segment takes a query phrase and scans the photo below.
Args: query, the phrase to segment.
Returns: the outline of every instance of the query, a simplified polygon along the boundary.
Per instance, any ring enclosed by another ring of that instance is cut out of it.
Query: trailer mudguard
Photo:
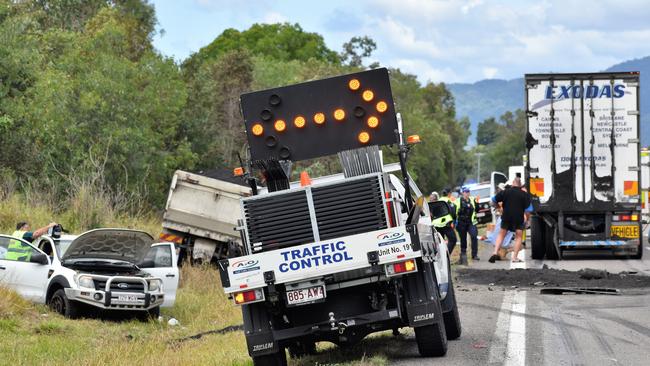
[[[418,259],[417,265],[421,270],[416,273],[405,276],[403,281],[405,296],[405,304],[406,314],[409,326],[416,327],[434,324],[443,320],[435,318],[435,314],[441,314],[442,312],[438,290],[438,286],[432,266],[432,263],[425,263]]]

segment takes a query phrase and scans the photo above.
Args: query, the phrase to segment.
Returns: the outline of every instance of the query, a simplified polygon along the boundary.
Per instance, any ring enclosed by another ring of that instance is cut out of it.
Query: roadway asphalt
[[[541,294],[538,286],[524,285],[516,288],[497,284],[486,285],[484,281],[473,281],[471,274],[474,269],[506,269],[510,277],[533,271],[517,271],[516,268],[542,268],[545,264],[548,268],[575,271],[585,268],[605,270],[611,273],[636,272],[640,275],[650,275],[650,248],[646,248],[645,260],[630,260],[593,257],[560,261],[543,261],[533,260],[524,252],[525,263],[513,264],[504,260],[493,264],[487,262],[490,247],[485,247],[480,254],[482,261],[472,263],[466,268],[456,267],[457,275],[456,291],[463,330],[460,339],[449,342],[448,354],[442,358],[419,358],[412,330],[402,329],[399,337],[376,342],[376,348],[384,351],[392,365],[582,365],[650,365],[650,287],[628,286],[631,279],[627,273],[622,277],[627,286],[621,286],[619,295],[592,295],[580,294],[549,295]],[[373,340],[368,340],[364,353],[373,354]],[[594,280],[591,287],[599,287],[598,281]],[[394,347],[386,347],[386,343],[394,343]]]
[[[391,364],[398,365],[625,365],[649,365],[650,354],[650,288],[621,288],[621,295],[587,295],[583,294],[543,295],[538,287],[530,286],[516,288],[473,284],[469,281],[462,280],[457,283],[457,294],[463,329],[461,339],[450,342],[447,356],[439,359],[422,359],[418,355],[412,332],[408,332],[406,337],[413,344],[398,356],[391,358]],[[563,261],[533,260],[524,250],[525,263],[512,264],[508,261],[488,262],[490,246],[479,253],[484,260],[472,263],[463,271],[467,273],[474,269],[512,269],[510,276],[516,276],[527,271],[515,271],[516,268],[546,268],[574,271],[586,268],[605,270],[611,273],[636,272],[640,275],[650,275],[650,248],[646,248],[644,260],[614,259],[610,256],[576,257]],[[592,287],[599,287],[598,281],[594,279]]]

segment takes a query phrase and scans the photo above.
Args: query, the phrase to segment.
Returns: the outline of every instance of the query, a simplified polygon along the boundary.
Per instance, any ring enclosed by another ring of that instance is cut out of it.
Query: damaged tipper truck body
[[[639,74],[635,72],[623,73],[553,74],[526,75],[527,138],[528,163],[526,167],[527,187],[533,196],[536,215],[531,219],[532,253],[534,259],[557,259],[570,252],[587,253],[604,251],[638,258],[642,256],[641,202],[640,197]]]
[[[241,198],[242,219],[239,227],[244,249],[244,256],[219,261],[223,288],[242,309],[248,349],[255,365],[280,365],[286,363],[286,348],[293,358],[315,352],[315,342],[328,341],[341,345],[353,344],[373,332],[414,326],[420,354],[427,356],[443,356],[447,349],[447,340],[460,337],[460,323],[451,280],[447,248],[431,225],[431,213],[418,187],[408,176],[406,165],[409,150],[419,139],[404,140],[394,107],[386,68],[242,95],[241,102],[251,156],[245,177],[251,184],[253,196]],[[301,176],[301,182],[289,182],[292,162],[338,154],[343,173],[320,177]],[[393,145],[400,155],[400,164],[383,165],[379,145]],[[254,171],[259,171],[267,186],[260,189],[256,183]],[[446,204],[438,214],[445,215]]]

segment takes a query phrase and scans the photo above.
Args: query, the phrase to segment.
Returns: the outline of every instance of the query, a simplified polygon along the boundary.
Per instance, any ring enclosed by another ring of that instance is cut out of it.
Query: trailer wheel
[[[458,339],[461,335],[462,330],[457,301],[456,300],[451,271],[451,266],[449,263],[448,268],[449,287],[447,295],[443,301],[442,308],[452,308],[443,314],[443,317],[447,339],[453,340]]]
[[[560,256],[555,245],[555,241],[556,235],[555,236],[556,228],[546,224],[544,226],[545,229],[544,232],[546,251],[546,258],[550,260],[558,260]]]
[[[542,260],[544,257],[546,251],[545,234],[544,236],[546,223],[538,216],[531,216],[531,246],[532,252],[531,254],[533,259]]]
[[[286,354],[284,348],[280,348],[280,351],[276,353],[262,356],[253,357],[253,366],[287,366],[287,361]]]

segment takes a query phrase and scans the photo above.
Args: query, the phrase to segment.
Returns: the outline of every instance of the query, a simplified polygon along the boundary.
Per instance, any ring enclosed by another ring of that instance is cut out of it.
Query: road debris
[[[553,287],[551,288],[544,288],[540,290],[540,294],[562,295],[566,293],[579,294],[584,294],[607,295],[619,295],[621,294],[620,290],[613,288],[588,288],[566,287]]]

